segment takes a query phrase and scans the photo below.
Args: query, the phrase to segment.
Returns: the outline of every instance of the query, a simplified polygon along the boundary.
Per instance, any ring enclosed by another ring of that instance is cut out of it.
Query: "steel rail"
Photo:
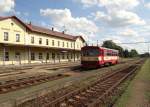
[[[108,78],[110,78],[115,75],[122,71],[124,71],[122,70],[117,72],[111,73],[112,74],[105,76],[107,77],[101,78],[101,79],[97,81],[92,84],[88,85],[87,87],[81,88],[72,92],[65,95],[51,102],[48,102],[44,104],[42,104],[43,106],[41,107],[52,107],[50,106],[54,107],[60,104],[60,102],[65,102],[66,100],[67,99],[71,97],[76,95],[77,94],[78,94],[87,89],[95,85],[104,81]],[[125,70],[129,68],[128,67],[124,69]]]
[[[1,83],[0,86],[0,94],[5,93],[19,89],[24,88],[30,86],[36,85],[47,82],[50,80],[55,80],[60,79],[66,77],[70,76],[69,75],[59,74],[55,75],[45,75],[31,76],[26,78],[22,78],[17,80],[12,80],[4,82],[6,83]]]

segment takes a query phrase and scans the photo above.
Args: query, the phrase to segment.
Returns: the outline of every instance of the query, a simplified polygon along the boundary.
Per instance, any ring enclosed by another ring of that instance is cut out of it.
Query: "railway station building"
[[[75,61],[80,60],[80,55],[81,47],[83,47],[85,43],[84,37],[80,36],[75,36],[67,34],[63,32],[59,32],[54,30],[54,28],[50,29],[41,27],[40,26],[36,26],[30,23],[25,23],[15,16],[11,16],[7,17],[0,17],[0,65],[18,65],[22,64],[43,63],[53,63],[67,61]]]

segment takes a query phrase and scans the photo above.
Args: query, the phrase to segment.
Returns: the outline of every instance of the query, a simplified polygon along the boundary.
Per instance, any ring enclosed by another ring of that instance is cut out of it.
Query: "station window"
[[[5,61],[9,61],[9,52],[5,52]]]
[[[68,41],[67,43],[67,47],[69,47]]]
[[[56,45],[55,44],[53,39],[52,42],[52,46]]]
[[[20,42],[20,34],[16,34],[16,42]]]
[[[71,52],[71,59],[73,59],[73,54]]]
[[[46,60],[49,60],[49,53],[47,53],[46,56]]]
[[[35,60],[35,53],[31,53],[31,60]]]
[[[57,53],[57,58],[60,59],[60,55],[61,54]]]
[[[69,54],[67,54],[67,59],[69,59]]]
[[[33,45],[34,41],[34,37],[31,37],[31,42]]]
[[[39,59],[43,59],[43,54],[41,53],[39,53]]]
[[[11,26],[15,25],[13,24],[15,23],[11,23]]]
[[[66,54],[62,53],[62,59],[65,59],[65,55]]]
[[[4,32],[4,41],[8,41],[8,36],[9,36],[8,32]]]
[[[72,47],[72,41],[71,43],[71,49]]]
[[[60,45],[60,41],[58,41],[58,48]]]
[[[39,38],[39,44],[42,44],[42,38]]]
[[[64,47],[64,42],[62,42],[62,47]]]
[[[15,58],[19,58],[20,60],[20,53],[18,52],[15,53]]]
[[[46,45],[49,45],[49,41],[50,40],[46,39]]]
[[[52,53],[52,59],[55,59],[55,53]]]
[[[77,54],[77,59],[79,59],[79,54]]]

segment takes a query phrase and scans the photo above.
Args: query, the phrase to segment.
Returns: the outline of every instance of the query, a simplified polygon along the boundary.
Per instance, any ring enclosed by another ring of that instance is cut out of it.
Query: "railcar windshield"
[[[82,50],[82,56],[98,56],[100,53],[99,49],[93,49],[89,48],[89,49]]]

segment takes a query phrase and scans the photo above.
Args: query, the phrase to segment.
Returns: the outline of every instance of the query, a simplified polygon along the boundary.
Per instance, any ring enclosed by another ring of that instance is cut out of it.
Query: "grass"
[[[150,84],[150,59],[147,59],[147,60],[144,65],[143,65],[141,69],[137,75],[134,79],[135,80],[139,80],[145,82],[147,85]],[[128,101],[130,101],[132,97],[132,94],[134,90],[133,91],[134,83],[135,82],[131,82],[130,84],[124,93],[118,101],[116,102],[115,107],[128,107]],[[146,86],[149,88],[148,90],[145,90],[144,95],[145,95],[145,99],[149,101],[150,102],[150,86]]]
[[[127,65],[123,64],[119,64],[114,66],[113,66],[99,69],[90,71],[85,73],[86,72],[82,73],[86,75],[83,75],[75,77],[71,77],[65,78],[60,80],[52,81],[38,85],[23,89],[8,93],[1,95],[0,96],[0,103],[2,103],[6,101],[10,101],[15,102],[15,99],[25,98],[36,97],[42,93],[43,94],[45,92],[49,92],[53,91],[57,89],[59,89],[69,84],[73,84],[76,83],[81,86],[87,85],[88,84],[94,81],[98,78],[103,74],[109,71],[121,68]],[[16,100],[19,102],[20,102],[20,100]],[[82,80],[82,82],[80,81],[78,80]]]
[[[146,91],[145,94],[146,98],[150,104],[150,89]]]

